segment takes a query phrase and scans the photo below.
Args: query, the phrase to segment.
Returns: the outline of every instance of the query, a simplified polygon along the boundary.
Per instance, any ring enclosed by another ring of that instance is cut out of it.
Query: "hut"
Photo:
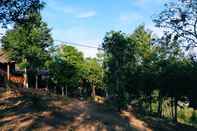
[[[4,83],[5,79],[10,81],[16,84],[20,84],[21,86],[29,88],[28,87],[29,83],[27,77],[27,75],[25,75],[25,71],[21,70],[16,66],[16,62],[11,60],[10,60],[9,56],[7,52],[1,49],[0,50],[0,84],[1,86],[5,84]],[[48,71],[46,70],[40,70],[39,72],[38,70],[38,75],[35,80],[33,84],[31,85],[35,85],[36,88],[43,87],[48,87],[47,80],[46,80],[48,77]],[[26,71],[28,72],[27,69]]]
[[[4,79],[8,79],[9,81],[10,77],[10,74],[14,72],[15,72],[15,61],[10,61],[10,60],[7,53],[1,49],[0,50],[0,75],[1,73],[0,78],[0,85],[2,86],[4,82]]]

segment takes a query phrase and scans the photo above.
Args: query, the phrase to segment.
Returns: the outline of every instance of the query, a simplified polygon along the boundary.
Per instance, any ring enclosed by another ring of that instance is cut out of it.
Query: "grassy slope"
[[[170,124],[161,120],[153,118],[144,118],[144,121],[138,118],[133,112],[129,112],[123,111],[119,113],[112,109],[110,109],[103,105],[90,102],[73,99],[66,99],[58,96],[46,94],[44,92],[29,90],[31,89],[14,89],[7,91],[3,89],[0,89],[0,130],[52,130],[78,130],[82,131],[113,130],[129,130],[127,131],[136,130],[157,130],[174,131],[172,130],[188,131],[197,130],[197,129],[188,126],[176,124]]]

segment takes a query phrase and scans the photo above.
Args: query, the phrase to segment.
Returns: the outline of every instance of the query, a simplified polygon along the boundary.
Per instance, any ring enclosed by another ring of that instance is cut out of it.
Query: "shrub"
[[[194,110],[190,119],[190,123],[193,124],[197,125],[197,112],[195,111]]]

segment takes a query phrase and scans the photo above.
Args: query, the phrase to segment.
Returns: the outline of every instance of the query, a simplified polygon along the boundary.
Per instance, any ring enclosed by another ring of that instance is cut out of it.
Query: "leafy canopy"
[[[35,13],[30,16],[32,21],[31,22],[27,22],[23,24],[15,24],[13,29],[10,30],[6,32],[6,34],[2,39],[2,45],[3,49],[7,51],[9,53],[10,59],[15,60],[17,63],[24,64],[28,65],[30,68],[35,69],[41,67],[43,67],[46,60],[49,59],[49,48],[52,46],[53,40],[50,33],[51,30],[48,27],[46,23],[42,21],[42,19],[40,15]]]

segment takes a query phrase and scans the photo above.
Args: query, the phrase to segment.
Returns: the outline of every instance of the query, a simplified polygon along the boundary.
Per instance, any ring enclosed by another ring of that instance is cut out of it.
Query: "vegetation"
[[[53,82],[56,86],[60,86],[62,91],[62,95],[65,95],[64,90],[66,90],[66,97],[68,94],[67,95],[68,90],[72,91],[77,89],[80,85],[79,86],[80,82],[79,82],[83,73],[82,70],[82,64],[84,60],[83,55],[83,54],[73,47],[64,45],[59,48],[52,61],[50,62],[49,63],[49,67],[51,76],[52,84]]]
[[[196,104],[191,97],[195,97],[196,96],[191,94],[197,90],[194,88],[196,75],[195,71],[196,65],[195,67],[196,60],[183,54],[183,52],[177,44],[178,40],[168,35],[158,41],[160,42],[152,45],[153,39],[150,33],[145,30],[144,26],[139,26],[132,35],[127,35],[120,32],[111,32],[106,35],[103,45],[103,47],[107,56],[105,62],[106,78],[106,84],[111,96],[115,97],[116,103],[119,109],[123,108],[130,103],[133,99],[137,99],[139,101],[139,105],[145,105],[141,108],[147,109],[150,113],[153,111],[152,107],[152,103],[156,100],[158,104],[157,108],[157,112],[158,116],[162,117],[164,112],[163,105],[166,100],[170,100],[170,106],[166,108],[171,107],[171,114],[173,119],[177,121],[178,102],[183,102],[190,103],[190,106],[195,107]],[[157,94],[153,94],[156,90]],[[167,45],[171,47],[165,46]]]
[[[31,84],[32,82],[30,81],[35,81],[35,77],[40,69],[44,69],[45,68],[45,64],[49,59],[50,61],[50,48],[52,47],[53,41],[52,36],[51,38],[50,30],[45,22],[43,22],[40,13],[34,12],[29,12],[28,17],[28,19],[23,23],[16,23],[13,28],[13,29],[7,31],[5,35],[2,39],[2,46],[5,51],[9,54],[10,59],[16,61],[19,66],[21,69],[25,69],[29,71],[29,75],[33,76],[33,78],[29,80]]]
[[[111,102],[119,111],[126,109],[130,105],[136,106],[147,115],[154,115],[161,118],[167,118],[176,122],[178,121],[193,125],[197,124],[197,115],[196,111],[197,107],[196,83],[197,79],[197,60],[195,54],[188,53],[188,49],[194,48],[197,44],[197,24],[196,11],[197,3],[194,1],[183,0],[173,4],[169,4],[165,10],[158,15],[154,20],[157,26],[161,27],[167,30],[160,39],[152,35],[150,31],[146,29],[144,25],[139,26],[130,34],[126,34],[120,31],[114,31],[108,32],[104,38],[102,45],[103,53],[96,58],[85,58],[82,52],[71,46],[63,45],[58,48],[51,49],[53,46],[53,41],[46,23],[42,21],[42,18],[39,11],[44,4],[37,0],[34,5],[29,1],[28,6],[22,10],[27,18],[21,22],[19,18],[21,18],[13,4],[19,2],[21,5],[26,4],[22,1],[5,2],[0,4],[0,8],[6,9],[0,12],[0,22],[5,24],[5,22],[15,21],[14,27],[6,33],[2,40],[2,46],[9,54],[10,58],[18,63],[23,67],[27,68],[36,73],[38,69],[48,69],[49,73],[49,79],[50,83],[49,87],[54,89],[56,93],[61,93],[62,96],[96,97],[96,95],[101,95]],[[36,107],[39,98],[33,96],[32,100]],[[9,15],[1,15],[9,12],[16,12],[15,16]]]

